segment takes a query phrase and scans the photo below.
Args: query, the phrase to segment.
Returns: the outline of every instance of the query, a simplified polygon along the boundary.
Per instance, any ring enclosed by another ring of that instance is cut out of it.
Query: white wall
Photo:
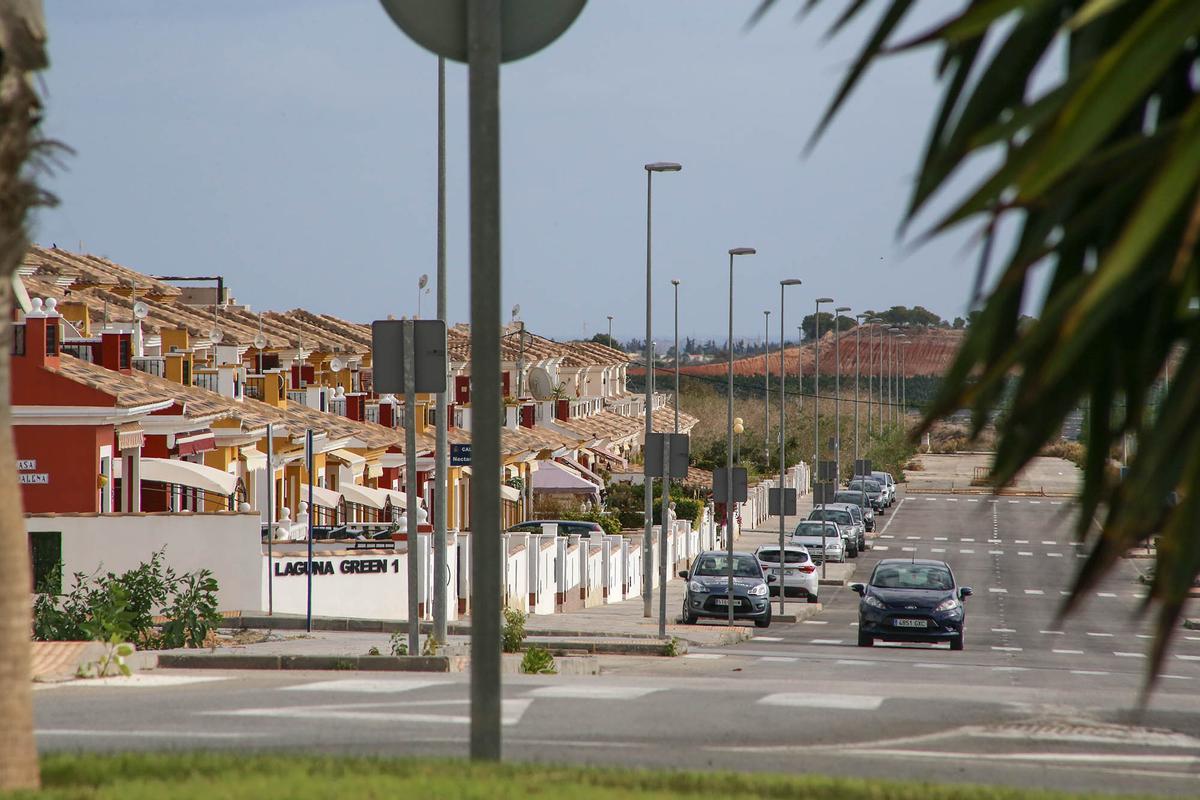
[[[218,601],[220,610],[260,611],[264,608],[259,514],[254,513],[221,512],[215,513],[55,514],[25,516],[27,531],[61,531],[64,589],[70,588],[72,573],[124,572],[148,560],[155,551],[165,548],[164,560],[179,574],[205,568],[211,570],[219,585]]]
[[[377,551],[369,554],[335,555],[317,550],[314,554],[314,574],[312,580],[312,612],[314,616],[399,620],[407,619],[407,555],[402,551],[395,552]],[[308,580],[304,571],[308,558],[299,554],[274,557],[272,576],[274,597],[273,609],[276,613],[301,614],[306,613]],[[265,605],[268,569],[266,556],[260,556],[257,561],[261,566],[261,588]],[[326,564],[331,572],[318,574],[317,569]]]

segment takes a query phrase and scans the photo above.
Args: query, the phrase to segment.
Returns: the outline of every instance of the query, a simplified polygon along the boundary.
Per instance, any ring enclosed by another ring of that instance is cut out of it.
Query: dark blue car
[[[972,594],[971,588],[958,586],[949,565],[941,561],[921,559],[885,559],[877,564],[867,584],[851,583],[851,589],[861,596],[859,611],[858,646],[871,647],[875,639],[900,642],[949,642],[951,650],[962,650],[964,646],[965,610],[964,600]]]
[[[723,551],[700,552],[689,569],[678,574],[688,581],[682,611],[682,623],[693,624],[700,618],[728,619],[730,605],[732,602],[735,619],[752,619],[757,627],[766,628],[772,622],[768,584],[762,566],[753,554],[737,552],[733,553],[733,596],[729,595],[729,554]]]

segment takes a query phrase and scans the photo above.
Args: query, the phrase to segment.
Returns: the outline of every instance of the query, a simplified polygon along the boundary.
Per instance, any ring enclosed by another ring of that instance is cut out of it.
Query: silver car
[[[814,563],[819,566],[826,560],[834,562],[846,562],[846,549],[844,539],[838,525],[833,522],[823,522],[819,520],[805,520],[797,524],[789,543],[805,547]]]
[[[816,507],[809,514],[808,520],[823,520],[834,522],[838,527],[845,541],[846,555],[851,558],[857,558],[860,548],[860,538],[865,541],[865,530],[862,522],[855,522],[854,513],[848,504],[834,504],[830,503]]]

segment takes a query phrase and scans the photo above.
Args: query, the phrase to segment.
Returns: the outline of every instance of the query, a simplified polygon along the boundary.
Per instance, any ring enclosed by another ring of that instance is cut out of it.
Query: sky
[[[897,232],[937,94],[932,51],[896,57],[875,68],[811,155],[803,148],[876,12],[829,43],[822,37],[841,1],[798,21],[799,0],[785,0],[750,30],[745,25],[758,0],[591,0],[571,29],[542,52],[502,67],[502,309],[519,303],[528,329],[560,339],[606,332],[608,314],[620,340],[645,335],[645,162],[682,162],[683,171],[654,177],[654,338],[667,343],[673,331],[671,278],[680,279],[680,335],[724,341],[727,323],[729,247],[756,247],[735,265],[735,335],[761,339],[768,308],[772,339],[778,339],[779,279],[800,278],[804,284],[788,290],[787,328],[791,337],[816,297],[828,296],[855,311],[921,304],[948,319],[965,314],[975,267],[966,229],[915,248]],[[419,275],[436,276],[436,59],[395,27],[376,0],[211,0],[202,4],[128,0],[46,0],[52,66],[45,76],[47,134],[73,149],[47,183],[61,204],[39,213],[33,231],[37,243],[94,253],[149,274],[222,274],[238,301],[259,309],[304,308],[360,321],[417,313]],[[466,66],[448,64],[448,279],[450,324],[469,318]],[[421,298],[422,316],[433,316],[435,294]],[[911,31],[935,21],[918,15]]]

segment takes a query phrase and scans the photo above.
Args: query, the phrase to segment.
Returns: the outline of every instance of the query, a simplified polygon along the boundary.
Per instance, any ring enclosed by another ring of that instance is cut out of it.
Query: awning
[[[339,448],[330,451],[326,453],[327,458],[331,458],[344,464],[350,467],[356,472],[361,472],[366,464],[366,458],[356,454],[348,450]]]
[[[347,503],[353,503],[367,507],[381,510],[385,508],[389,499],[388,494],[383,490],[350,483],[342,483],[339,488]]]
[[[603,487],[604,483],[603,479],[571,457],[563,456],[558,459],[583,475],[584,478],[594,483],[599,487]]]
[[[336,510],[340,502],[342,495],[338,492],[321,487],[313,486],[312,490],[313,504],[327,509]],[[299,487],[299,493],[297,501],[308,502],[309,496],[309,485],[301,484]]]
[[[215,436],[210,430],[196,433],[175,437],[175,449],[177,454],[181,456],[198,454],[216,449]]]
[[[117,440],[117,449],[120,451],[143,448],[145,434],[139,423],[126,423],[120,425],[116,428]]]
[[[393,508],[399,510],[407,510],[407,496],[404,492],[388,489],[381,489],[377,491],[382,492],[391,498]]]
[[[382,477],[383,473],[383,466],[377,463],[372,463],[367,465],[365,476],[368,478],[376,479]]]
[[[544,461],[540,466],[539,470],[533,474],[533,491],[550,494],[598,495],[599,487],[581,477],[569,468],[552,461]]]
[[[240,448],[239,452],[241,457],[246,463],[247,470],[253,471],[266,468],[267,464],[267,459],[266,454],[260,451],[255,447],[250,446]]]
[[[507,500],[513,502],[519,502],[520,498],[520,494],[519,490],[504,484],[500,484],[500,495],[503,500]]]
[[[628,468],[628,461],[623,457],[604,447],[595,446],[587,448],[598,455],[610,461],[623,470]]]
[[[204,465],[175,459],[148,458],[142,457],[140,461],[140,481],[169,483],[210,492],[224,496],[232,495],[236,490],[239,478],[221,470]],[[115,459],[112,464],[114,477],[121,477],[122,459]]]

